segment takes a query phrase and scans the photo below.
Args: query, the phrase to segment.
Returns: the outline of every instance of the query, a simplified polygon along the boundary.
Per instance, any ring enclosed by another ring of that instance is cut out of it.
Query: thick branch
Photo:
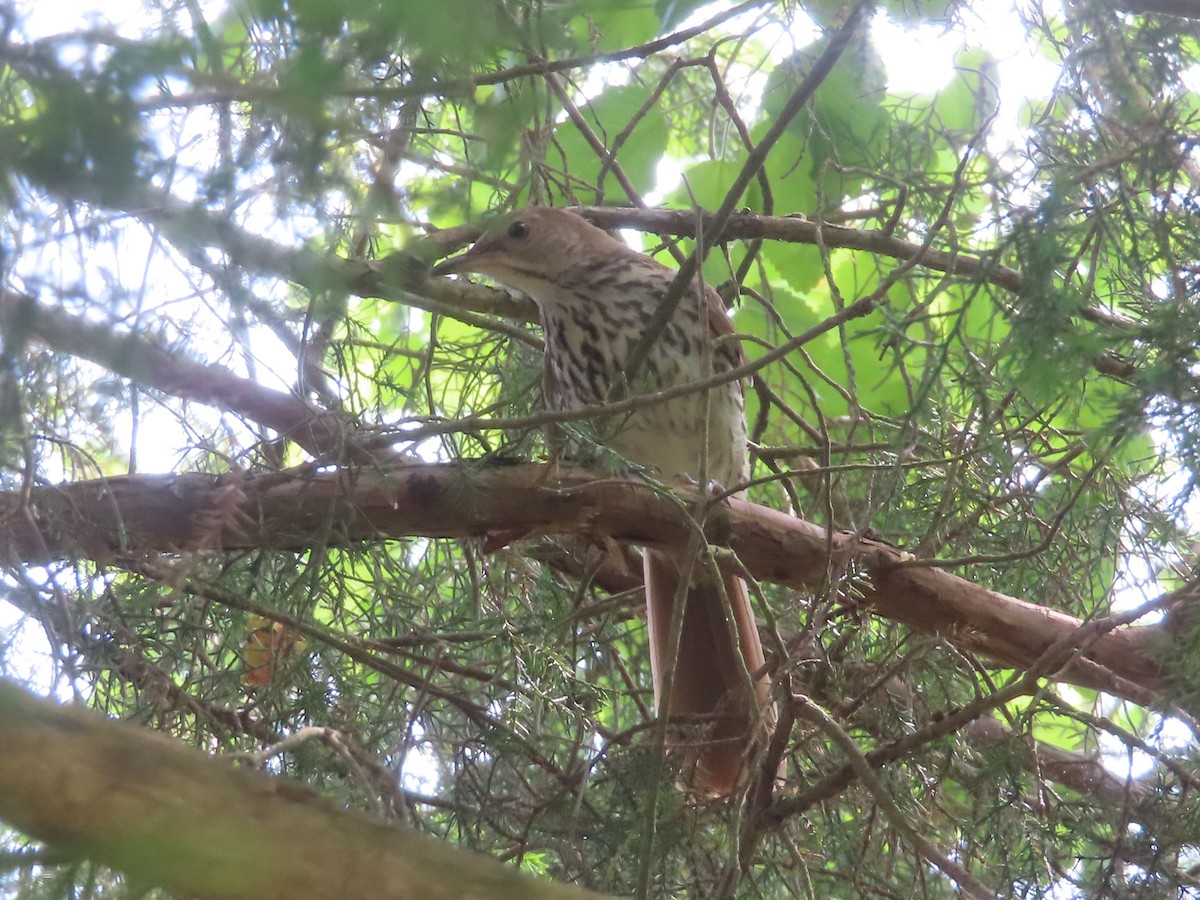
[[[900,260],[918,259],[921,268],[955,274],[992,284],[1014,294],[1021,293],[1024,283],[1021,273],[988,256],[950,250],[940,250],[897,237],[887,231],[862,229],[810,220],[800,216],[766,216],[743,212],[731,214],[718,235],[709,230],[711,214],[702,214],[706,240],[718,243],[734,240],[765,240],[859,250]],[[693,210],[682,210],[594,207],[579,207],[578,211],[597,226],[606,229],[632,228],[663,236],[695,238],[698,214]],[[1095,324],[1126,330],[1136,329],[1138,323],[1094,306],[1079,310],[1080,317]],[[1114,370],[1102,373],[1128,378],[1135,370],[1129,365],[1104,355],[1099,363]]]
[[[165,191],[142,185],[128,186],[117,196],[110,185],[98,185],[82,177],[68,184],[45,184],[46,188],[66,197],[124,211],[159,229],[185,256],[202,247],[218,248],[240,267],[257,274],[274,275],[314,291],[339,290],[358,296],[388,300],[445,315],[476,325],[493,328],[499,324],[478,318],[477,313],[492,314],[519,321],[537,320],[533,302],[502,290],[445,279],[427,279],[421,260],[404,252],[379,260],[356,260],[290,247],[253,234],[199,205],[190,204]],[[732,240],[771,240],[861,250],[903,260],[919,257],[922,268],[963,275],[1018,293],[1022,287],[1022,274],[985,256],[927,248],[880,230],[858,229],[796,217],[775,217],[736,212],[728,217],[718,235],[706,232],[713,243]],[[578,210],[598,226],[609,229],[634,228],[662,235],[695,236],[696,216],[692,210],[585,207]],[[419,251],[432,259],[454,251],[478,236],[478,228],[467,226],[438,232],[421,239]],[[1094,323],[1130,330],[1137,324],[1104,310],[1087,306],[1079,316]],[[1101,354],[1096,364],[1100,373],[1128,379],[1136,372],[1130,364],[1109,354]]]
[[[95,714],[35,699],[11,684],[0,683],[0,819],[70,855],[88,858],[184,895],[252,900],[365,897],[459,900],[482,897],[561,900],[599,896],[581,890],[535,879],[496,861],[404,828],[343,810],[297,783],[230,765],[145,730],[109,722]]]
[[[1045,742],[1014,734],[1003,722],[992,716],[984,716],[971,723],[966,730],[966,738],[977,747],[997,747],[1015,751],[1023,768],[1035,776],[1068,786],[1084,796],[1097,798],[1101,803],[1113,809],[1134,808],[1144,814],[1137,817],[1140,822],[1151,816],[1151,803],[1161,796],[1144,783],[1119,777],[1108,771],[1099,759],[1059,748]]]
[[[826,247],[862,250],[897,259],[909,259],[920,253],[921,267],[964,275],[994,284],[1014,293],[1019,293],[1023,284],[1020,273],[985,257],[964,253],[926,248],[883,231],[853,228],[810,220],[803,217],[773,217],[742,212],[731,214],[718,235],[708,229],[710,214],[704,216],[705,239],[714,243],[756,239],[815,245],[820,241]],[[583,207],[578,211],[599,227],[607,229],[633,228],[665,236],[695,237],[697,213],[693,210],[639,209],[633,208]]]
[[[533,321],[538,317],[532,303],[507,292],[440,279],[422,280],[419,265],[409,270],[410,259],[354,260],[287,246],[248,232],[202,206],[190,204],[165,191],[146,186],[129,186],[117,197],[108,186],[95,185],[82,178],[68,184],[46,184],[47,189],[106,208],[118,208],[162,230],[168,239],[186,253],[201,247],[219,248],[241,267],[259,274],[274,275],[315,290],[340,289],[359,296],[392,300],[452,315],[473,312],[501,315],[511,319]],[[898,259],[909,259],[919,252],[921,267],[971,277],[1019,294],[1023,285],[1021,273],[985,256],[928,248],[880,230],[860,229],[789,216],[764,216],[751,213],[732,213],[719,234],[705,233],[713,243],[735,240],[767,240],[861,250]],[[695,210],[583,207],[577,211],[604,229],[632,228],[665,236],[695,236],[697,218]],[[478,227],[466,226],[437,232],[420,240],[429,247],[430,258],[453,252],[479,236]],[[1086,309],[1080,315],[1094,322],[1130,328],[1135,324],[1099,310]]]
[[[144,184],[115,185],[82,175],[72,180],[41,183],[45,189],[67,200],[88,202],[102,209],[120,210],[155,228],[187,258],[204,248],[214,248],[227,255],[233,264],[253,274],[279,277],[315,292],[335,291],[398,302],[480,324],[471,312],[496,313],[508,318],[534,320],[536,316],[532,301],[521,301],[504,291],[454,283],[440,278],[423,282],[420,295],[406,290],[424,281],[425,271],[419,261],[402,253],[380,260],[351,259],[282,244],[247,231],[225,217],[213,213],[201,204],[187,202],[166,191]],[[443,244],[449,249],[464,243],[458,236],[471,230],[448,229],[422,240],[434,255]]]
[[[208,549],[274,548],[304,550],[319,544],[340,544],[413,536],[465,538],[490,534],[575,533],[660,545],[685,546],[690,531],[685,503],[637,481],[578,469],[554,473],[539,465],[484,465],[465,463],[289,472],[266,477],[186,475],[122,477],[34,489],[28,517],[21,512],[19,493],[0,494],[0,559],[38,564],[75,555],[104,561],[120,554]],[[1056,641],[1081,626],[1075,617],[995,592],[937,568],[904,566],[903,551],[841,532],[831,538],[816,524],[736,499],[711,511],[706,524],[710,540],[729,544],[756,578],[807,590],[820,589],[831,562],[835,571],[857,566],[870,576],[860,586],[865,602],[877,614],[926,633],[939,634],[1006,665],[1026,668]],[[1055,677],[1153,706],[1166,677],[1157,659],[1167,639],[1159,627],[1119,627],[1093,643]]]

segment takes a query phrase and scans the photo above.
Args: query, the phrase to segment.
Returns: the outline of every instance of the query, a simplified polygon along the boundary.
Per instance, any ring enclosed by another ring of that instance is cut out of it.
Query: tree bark
[[[463,538],[557,533],[605,537],[664,547],[683,547],[695,522],[680,503],[637,480],[586,470],[557,470],[534,464],[501,465],[469,463],[304,469],[266,476],[225,475],[125,476],[34,489],[26,507],[19,492],[0,493],[0,559],[38,564],[72,556],[107,561],[149,553],[272,548],[301,551],[317,546],[409,537]],[[828,573],[854,566],[867,574],[856,585],[864,602],[875,614],[945,638],[1007,666],[1029,668],[1051,645],[1084,625],[1076,617],[996,592],[935,567],[913,567],[910,556],[897,548],[844,533],[829,534],[816,524],[734,498],[708,507],[703,526],[709,542],[729,545],[755,578],[810,591],[821,587]],[[1160,626],[1098,628],[1093,620],[1079,653],[1054,677],[1155,707],[1168,677],[1160,662],[1170,636]],[[702,498],[691,491],[691,509]]]
[[[340,896],[426,900],[464,900],[487,897],[520,900],[579,900],[600,895],[532,877],[484,856],[414,832],[405,827],[342,810],[302,785],[249,769],[237,768],[156,734],[106,720],[93,712],[56,706],[0,680],[0,819],[62,851],[114,867],[136,881],[153,883],[188,896],[237,900],[326,900]]]

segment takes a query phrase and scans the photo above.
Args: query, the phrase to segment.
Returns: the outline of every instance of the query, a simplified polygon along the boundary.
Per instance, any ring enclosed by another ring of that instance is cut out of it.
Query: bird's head
[[[498,218],[468,250],[437,265],[433,270],[434,275],[473,273],[485,275],[501,283],[525,292],[536,300],[540,300],[563,288],[572,271],[590,262],[632,253],[628,246],[576,215],[561,209],[529,207]]]

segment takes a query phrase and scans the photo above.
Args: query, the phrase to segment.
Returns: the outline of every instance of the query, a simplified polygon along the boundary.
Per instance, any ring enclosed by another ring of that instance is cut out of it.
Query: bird
[[[479,274],[528,295],[537,307],[544,337],[544,391],[548,405],[555,410],[571,410],[687,384],[734,369],[745,361],[724,303],[709,285],[690,284],[629,385],[626,381],[630,356],[677,273],[567,209],[529,206],[496,219],[470,248],[433,268],[433,275]],[[717,579],[703,560],[687,560],[685,550],[649,547],[642,554],[655,708],[662,712],[673,613],[684,571],[690,573],[670,696],[669,744],[682,758],[682,788],[699,797],[728,798],[749,783],[756,754],[775,726],[763,649],[744,580],[725,568]],[[664,480],[710,481],[732,487],[748,479],[748,464],[743,385],[733,377],[728,382],[594,420],[600,441],[633,464],[656,470]]]

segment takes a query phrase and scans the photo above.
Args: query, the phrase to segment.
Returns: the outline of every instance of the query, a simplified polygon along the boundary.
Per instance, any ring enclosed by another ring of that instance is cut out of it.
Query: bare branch
[[[118,477],[34,489],[29,504],[32,516],[21,515],[21,493],[0,493],[0,559],[38,564],[70,555],[102,560],[148,553],[269,547],[291,550],[410,536],[465,538],[490,534],[579,534],[660,545],[685,546],[692,529],[686,511],[692,507],[640,481],[584,470],[551,471],[540,465],[485,465],[467,463],[343,469],[331,472],[302,469],[260,478],[200,475]],[[1002,664],[1025,668],[1082,624],[1076,617],[1002,594],[937,568],[906,566],[904,551],[843,532],[830,535],[819,525],[734,498],[711,513],[705,524],[710,540],[728,544],[756,578],[810,591],[823,585],[830,563],[838,572],[857,565],[870,575],[858,587],[869,610],[922,632],[944,636],[965,649],[984,654]],[[1160,655],[1170,637],[1156,626],[1114,628],[1063,667],[1057,678],[1152,706],[1160,705],[1166,677]],[[238,517],[226,515],[231,490],[241,495]]]
[[[366,450],[357,446],[351,433],[351,423],[336,414],[318,409],[294,395],[266,388],[221,366],[201,363],[132,333],[118,333],[103,325],[95,324],[13,292],[0,292],[0,332],[31,338],[59,352],[88,359],[136,381],[140,387],[156,389],[180,398],[204,402],[237,413],[298,443],[314,456],[340,458],[344,452],[363,463],[372,458]]]

